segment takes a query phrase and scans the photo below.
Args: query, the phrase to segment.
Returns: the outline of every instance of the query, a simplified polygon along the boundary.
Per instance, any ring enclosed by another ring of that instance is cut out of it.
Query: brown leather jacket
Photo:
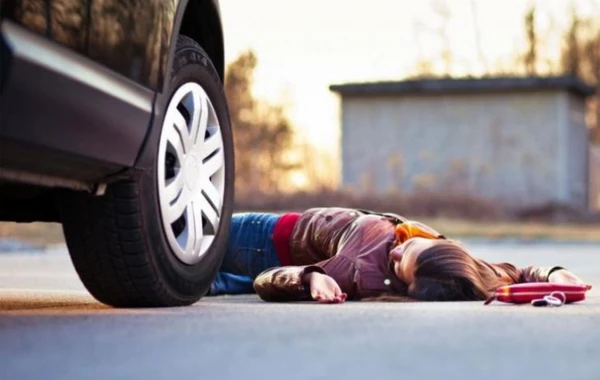
[[[394,275],[388,255],[393,247],[395,239],[395,222],[389,217],[381,215],[368,215],[358,210],[339,208],[316,208],[305,211],[294,228],[291,238],[291,255],[294,266],[280,267],[267,270],[259,275],[254,282],[254,287],[259,296],[266,301],[289,301],[310,300],[310,295],[301,282],[304,273],[317,272],[329,275],[338,283],[342,291],[348,294],[348,299],[359,299],[387,294],[406,295],[407,286]],[[491,264],[507,284],[523,282],[546,282],[552,267],[540,268],[530,267],[519,269],[510,264]]]

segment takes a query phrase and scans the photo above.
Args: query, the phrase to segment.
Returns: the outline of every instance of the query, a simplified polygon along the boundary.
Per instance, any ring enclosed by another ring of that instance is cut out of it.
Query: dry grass
[[[506,210],[495,202],[462,194],[422,192],[410,195],[394,192],[386,194],[372,195],[346,190],[321,189],[311,192],[281,193],[267,194],[249,191],[244,194],[236,194],[236,209],[243,210],[269,211],[274,210],[304,210],[314,207],[338,207],[355,208],[391,212],[410,217],[440,217],[456,219],[479,220],[504,220],[509,216]]]
[[[0,222],[0,239],[6,238],[18,240],[41,245],[46,245],[64,242],[64,238],[61,225],[57,223],[22,223]]]
[[[278,194],[250,193],[237,195],[235,208],[238,212],[243,210],[280,212],[284,210],[302,211],[312,207],[338,207],[361,208],[382,211],[394,212],[412,219],[419,220],[429,224],[447,236],[457,238],[477,237],[494,239],[513,238],[533,240],[542,239],[550,239],[568,241],[589,241],[600,242],[600,219],[598,215],[591,218],[569,213],[570,210],[549,205],[511,213],[497,203],[458,194],[423,193],[412,195],[393,193],[377,196],[370,196],[349,191],[324,189],[310,193]],[[60,224],[38,223],[21,224],[0,222],[0,238],[10,238],[40,244],[60,243],[64,241]]]
[[[438,218],[419,218],[419,220],[428,224],[450,237],[463,238],[474,238],[505,239],[510,238],[528,240],[533,240],[548,239],[560,241],[600,242],[600,224],[553,223],[531,222],[494,222],[484,223],[472,221],[456,219]]]
[[[450,218],[417,218],[430,225],[449,237],[458,238],[478,238],[501,239],[511,238],[529,240],[549,239],[561,241],[571,241],[600,242],[600,224],[574,224],[570,223],[560,224],[533,222],[507,222],[495,221],[483,223],[479,221],[473,221]],[[0,239],[9,238],[44,245],[64,242],[61,226],[55,223],[34,223],[22,224],[1,222],[0,227]]]

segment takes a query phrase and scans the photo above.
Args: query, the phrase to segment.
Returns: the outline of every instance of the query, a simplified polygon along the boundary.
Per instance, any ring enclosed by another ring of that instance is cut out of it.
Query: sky
[[[398,80],[415,73],[419,60],[435,61],[438,69],[444,67],[439,56],[446,37],[452,53],[451,68],[454,74],[481,74],[485,67],[510,67],[516,52],[525,48],[523,22],[524,14],[533,3],[539,8],[537,23],[543,39],[552,34],[543,32],[551,28],[563,27],[568,24],[570,3],[574,3],[579,13],[583,15],[596,14],[600,19],[600,0],[367,0],[220,0],[225,39],[226,61],[230,62],[244,50],[251,49],[257,54],[258,64],[255,75],[255,94],[261,98],[286,105],[289,116],[298,129],[299,134],[320,149],[331,154],[331,159],[339,159],[340,105],[338,97],[327,88],[332,84],[382,80]],[[547,40],[545,45],[557,52],[560,40]]]

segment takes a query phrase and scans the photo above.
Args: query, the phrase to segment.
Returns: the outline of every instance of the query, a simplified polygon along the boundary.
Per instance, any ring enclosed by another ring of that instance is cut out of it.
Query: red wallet
[[[534,283],[527,283],[508,285],[497,288],[493,295],[485,301],[486,305],[496,300],[502,302],[519,304],[528,303],[534,300],[542,298],[554,292],[562,292],[566,298],[565,303],[571,303],[584,300],[586,295],[587,290],[591,289],[591,286],[587,285],[561,284],[557,283],[538,282]]]

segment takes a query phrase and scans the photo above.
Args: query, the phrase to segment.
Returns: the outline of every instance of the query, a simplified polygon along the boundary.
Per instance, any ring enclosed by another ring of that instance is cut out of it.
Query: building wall
[[[344,97],[342,103],[342,185],[364,190],[385,191],[394,189],[407,192],[423,189],[463,192],[505,202],[509,206],[533,205],[562,199],[571,192],[565,190],[565,177],[577,164],[577,158],[568,166],[561,158],[570,155],[569,150],[578,150],[561,143],[560,135],[568,135],[569,131],[562,122],[570,108],[567,95],[554,92],[531,93],[386,97],[360,96]]]
[[[600,211],[600,145],[591,145],[589,151],[589,160],[590,196],[590,208],[593,210]]]
[[[568,170],[568,198],[573,204],[587,209],[589,205],[589,191],[590,187],[589,172],[589,132],[585,123],[585,104],[580,97],[565,94],[564,96],[568,98],[568,118],[564,126],[568,130],[567,134],[569,143],[567,160]]]

